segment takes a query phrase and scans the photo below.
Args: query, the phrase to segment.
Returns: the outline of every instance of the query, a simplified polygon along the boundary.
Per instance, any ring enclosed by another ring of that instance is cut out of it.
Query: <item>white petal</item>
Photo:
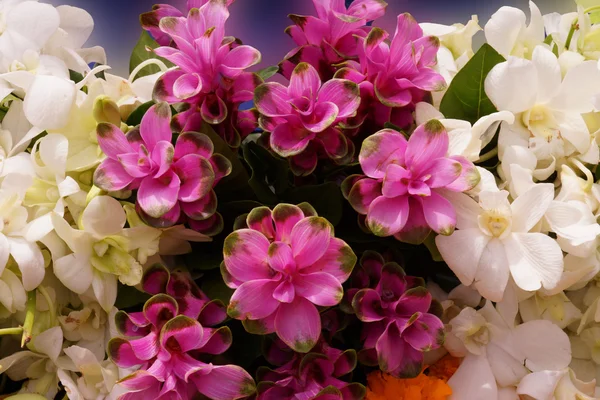
[[[53,265],[56,277],[70,290],[78,294],[84,293],[91,285],[93,277],[93,269],[90,262],[90,258],[80,253],[72,253],[56,260]]]
[[[446,236],[440,235],[436,237],[436,244],[444,260],[460,280],[462,284],[467,286],[471,285],[476,275],[481,256],[490,238],[482,233],[479,228],[472,228],[456,230],[451,236]]]
[[[91,365],[98,364],[98,360],[94,354],[88,349],[74,345],[76,346],[71,346],[64,349],[65,354],[74,362],[75,366],[79,369],[85,365]]]
[[[52,361],[56,361],[58,357],[62,350],[63,339],[63,335],[61,327],[56,326],[34,336],[32,340],[32,343],[35,348],[37,352],[45,354],[49,356]]]
[[[112,235],[120,234],[126,222],[126,215],[120,203],[114,198],[107,196],[97,196],[86,207],[82,215],[82,226],[85,231],[90,232],[98,238],[103,238]]]
[[[444,191],[443,195],[451,202],[455,209],[457,216],[457,220],[456,225],[458,229],[478,228],[479,226],[477,220],[478,216],[481,214],[482,210],[478,203],[466,194],[447,191]]]
[[[109,274],[94,270],[94,277],[92,281],[93,292],[98,302],[105,311],[109,312],[114,305],[117,297],[117,278],[115,275]]]
[[[494,374],[496,380],[499,386],[512,386],[517,384],[528,372],[521,362],[508,353],[503,349],[492,342],[487,345],[486,352],[489,364]]]
[[[574,146],[582,154],[587,152],[592,144],[594,145],[591,139],[588,127],[579,112],[558,112],[554,111],[554,116],[561,132],[561,136]]]
[[[68,394],[68,398],[71,400],[83,400],[85,399],[81,393],[79,389],[72,376],[73,374],[66,371],[62,369],[57,369],[57,376],[60,382],[64,387]]]
[[[536,67],[538,80],[538,94],[537,98],[540,103],[545,103],[551,100],[557,93],[559,91],[562,79],[560,66],[557,57],[548,48],[541,46],[537,46],[533,52],[532,61]]]
[[[458,28],[455,26],[451,26],[433,23],[420,23],[419,25],[423,31],[424,36],[436,36],[438,37],[450,34],[456,32]]]
[[[506,122],[509,124],[513,124],[515,120],[514,114],[510,112],[506,111],[500,111],[483,117],[478,120],[473,126],[473,135],[480,138],[482,142],[482,147],[485,147],[493,138],[496,132],[498,122]]]
[[[588,112],[593,110],[592,97],[600,92],[600,72],[596,61],[586,61],[574,67],[568,71],[561,85],[558,93],[550,103],[549,106],[556,110],[571,111],[582,113]]]
[[[68,140],[65,136],[58,134],[49,134],[39,141],[39,155],[44,165],[51,171],[53,176],[57,174],[62,177],[65,172],[69,146]]]
[[[504,190],[500,191],[491,191],[493,192],[486,191],[479,193],[479,203],[483,210],[502,210],[502,212],[508,212],[510,209],[510,202],[508,201],[508,197],[509,193]]]
[[[525,32],[525,36],[529,39],[530,43],[541,43],[545,37],[545,33],[544,20],[540,11],[536,4],[532,1],[529,2],[530,14],[530,22]]]
[[[488,75],[485,81],[485,91],[492,102],[500,111],[509,111],[515,114],[531,109],[535,105],[538,88],[538,75],[534,64],[530,61],[513,57],[509,57],[507,62],[500,63],[493,68]]]
[[[503,241],[511,273],[516,284],[522,289],[528,291],[535,291],[542,287],[549,289],[556,287],[561,277],[563,269],[563,260],[562,251],[554,239],[542,233],[515,233]]]
[[[12,314],[16,311],[13,307],[13,298],[12,293],[7,283],[0,279],[0,304],[1,304],[5,307],[8,312]],[[10,270],[5,270],[8,271]]]
[[[10,371],[6,374],[16,381],[27,379],[26,371],[28,366],[35,361],[46,356],[39,354],[27,350],[22,351],[18,351],[7,357],[0,359],[0,374]]]
[[[0,275],[3,275],[2,274],[5,269],[10,253],[10,249],[9,244],[7,239],[4,235],[0,233]]]
[[[467,192],[470,196],[476,196],[483,191],[499,191],[495,176],[491,172],[484,168],[477,166],[477,169],[480,175],[480,181],[476,187]]]
[[[443,119],[444,117],[434,106],[428,103],[422,102],[418,102],[415,107],[415,116],[417,125],[421,125],[427,122],[432,119]]]
[[[497,12],[493,14],[491,18],[485,26],[484,29],[486,41],[502,55],[507,58],[515,46],[522,30],[524,30],[526,21],[526,15],[519,9],[505,6],[500,8]]]
[[[43,280],[45,273],[44,259],[41,251],[37,244],[28,242],[21,238],[15,238],[11,237],[8,238],[10,250],[12,256],[16,262],[22,274],[22,279],[25,290],[30,291],[36,288]]]
[[[452,390],[452,395],[448,398],[451,400],[489,400],[497,398],[497,385],[493,374],[489,364],[485,356],[477,356],[469,354],[463,360],[461,364],[454,374],[447,382]]]
[[[514,387],[498,387],[498,396],[497,400],[520,400],[519,396],[517,395],[516,390]]]
[[[487,245],[482,253],[474,280],[474,286],[482,296],[491,301],[497,302],[502,301],[509,276],[509,269],[504,247],[502,242],[498,238],[494,238],[488,241]]]
[[[555,389],[560,380],[566,373],[566,371],[542,371],[529,374],[522,379],[517,388],[517,393],[520,395],[525,395],[537,400],[553,399]]]
[[[536,320],[524,323],[516,327],[514,331],[514,336],[519,339],[516,341],[525,360],[525,366],[534,372],[545,370],[560,370],[566,368],[569,364],[571,360],[571,347],[568,336],[557,326],[550,321],[542,320]]]
[[[43,129],[60,129],[66,125],[76,98],[76,88],[74,82],[65,79],[44,75],[38,75],[34,80],[25,98],[24,107],[27,118],[33,125]]]
[[[93,19],[89,13],[83,9],[66,5],[61,5],[56,8],[60,16],[60,28],[67,33],[66,40],[62,45],[75,49],[82,47],[88,39],[92,32],[94,27],[94,23]]]
[[[510,164],[510,178],[509,189],[512,197],[517,198],[525,193],[531,189],[536,185],[533,180],[534,174],[531,170],[525,168],[517,164]],[[505,165],[503,162],[503,166]]]
[[[470,287],[461,284],[456,287],[449,292],[447,296],[449,300],[455,301],[453,302],[462,306],[467,306],[475,308],[478,307],[481,302],[481,297],[478,292]]]
[[[517,198],[511,205],[512,215],[512,228],[513,232],[529,232],[539,221],[543,216],[554,198],[554,185],[550,183],[545,184],[538,184],[533,186],[528,190]]]
[[[502,301],[496,303],[496,310],[509,327],[513,327],[515,325],[515,321],[516,317],[519,312],[519,296],[517,292],[518,289],[512,279],[509,279],[505,289]]]
[[[20,279],[10,270],[6,269],[3,273],[1,278],[7,285],[9,287],[13,305],[14,309],[20,311],[24,311],[27,299],[27,295]]]
[[[88,233],[84,231],[72,228],[67,221],[65,221],[63,217],[53,212],[51,218],[55,230],[57,234],[67,245],[72,251],[84,255],[82,254],[90,255],[92,243]]]

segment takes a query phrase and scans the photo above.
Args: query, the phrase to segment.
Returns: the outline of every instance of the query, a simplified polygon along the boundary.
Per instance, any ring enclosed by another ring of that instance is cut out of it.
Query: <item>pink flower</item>
[[[120,398],[124,400],[133,400],[142,398],[166,400],[171,399],[190,400],[199,392],[210,399],[217,400],[232,400],[250,396],[255,390],[254,381],[247,372],[240,367],[232,365],[215,365],[204,362],[206,355],[220,354],[227,350],[231,344],[231,331],[226,327],[215,329],[203,327],[198,321],[180,313],[177,301],[168,295],[158,293],[145,303],[143,312],[130,314],[120,311],[116,316],[117,327],[126,338],[112,338],[108,345],[108,354],[115,364],[122,368],[130,368],[139,366],[139,370],[121,380],[120,384],[129,391]]]
[[[178,113],[173,124],[183,131],[199,130],[203,121],[209,124],[216,125],[223,123],[229,115],[228,127],[221,132],[228,143],[232,146],[239,146],[241,139],[240,130],[245,134],[249,134],[248,129],[240,127],[247,123],[251,113],[239,111],[239,104],[252,99],[254,88],[263,81],[255,74],[244,71],[248,68],[260,62],[261,55],[254,47],[240,44],[232,37],[225,37],[224,25],[229,16],[226,2],[220,0],[196,1],[200,7],[191,9],[187,17],[166,16],[159,19],[160,14],[148,17],[147,29],[155,29],[158,20],[158,30],[171,39],[175,47],[162,46],[154,50],[157,55],[174,63],[178,68],[168,71],[157,81],[154,91],[155,99],[172,103],[187,103],[187,110]]]
[[[256,88],[254,99],[257,108],[261,115],[260,122],[262,128],[270,133],[270,146],[278,154],[284,157],[292,157],[291,162],[295,172],[299,174],[310,174],[317,165],[317,152],[308,146],[312,143],[318,144],[331,159],[339,160],[347,156],[349,149],[348,141],[344,135],[335,125],[354,115],[360,103],[358,86],[349,80],[333,79],[322,84],[318,74],[314,67],[306,63],[300,63],[295,68],[288,87],[275,82],[264,83]]]
[[[343,0],[313,0],[314,5],[317,12],[317,17],[311,16],[289,15],[295,25],[289,26],[286,31],[298,46],[286,55],[280,66],[283,75],[289,78],[298,62],[307,62],[319,68],[319,73],[323,79],[330,79],[335,71],[334,65],[355,57],[358,55],[360,43],[357,38],[366,36],[370,28],[366,26],[367,22],[374,20],[384,15],[387,4],[381,0],[356,0],[347,9]]]
[[[260,382],[257,400],[293,400],[300,399],[311,400],[315,399],[340,400],[356,400],[363,399],[366,393],[364,386],[358,383],[348,383],[337,378],[349,374],[355,368],[357,359],[355,350],[342,351],[331,347],[321,341],[316,350],[306,355],[296,353],[291,361],[275,370],[259,370],[258,377]]]
[[[362,48],[359,54],[359,61],[347,61],[346,67],[337,71],[335,77],[349,79],[360,84],[362,98],[364,102],[354,124],[359,124],[367,117],[374,119],[379,127],[389,121],[401,127],[405,127],[411,124],[413,120],[412,114],[415,104],[423,100],[428,92],[443,90],[446,85],[444,78],[433,69],[437,61],[436,57],[439,47],[439,41],[436,37],[424,36],[421,28],[410,14],[400,14],[398,18],[396,32],[390,44],[386,40],[390,34],[379,28],[373,28],[365,38],[361,38]]]
[[[155,226],[163,227],[174,225],[179,219],[182,211],[189,218],[202,221],[212,217],[216,210],[216,195],[212,189],[219,180],[231,172],[231,162],[219,154],[213,154],[213,144],[206,135],[194,132],[183,133],[178,136],[175,146],[171,144],[172,135],[170,126],[171,112],[169,105],[164,102],[151,107],[143,117],[140,127],[129,131],[126,136],[117,126],[101,122],[96,129],[99,146],[107,157],[95,171],[94,182],[100,189],[114,191],[126,189],[133,190],[137,189],[137,203],[145,220]]]
[[[417,285],[423,281],[419,278],[407,277],[401,267],[393,262],[384,263],[383,257],[375,253],[371,253],[361,261],[372,273],[378,265],[380,278],[370,284],[372,288],[361,289],[353,295],[352,306],[358,318],[364,322],[362,337],[364,341],[364,348],[361,352],[361,360],[369,364],[379,364],[380,369],[397,377],[409,378],[417,376],[423,369],[423,353],[440,347],[444,341],[444,324],[437,316],[428,312],[432,306],[432,297],[425,287]]]
[[[416,128],[408,141],[401,133],[388,129],[384,129],[369,137],[363,142],[359,157],[359,161],[366,176],[349,176],[343,184],[343,193],[355,210],[362,215],[366,215],[366,225],[376,236],[388,236],[395,235],[397,239],[413,243],[421,243],[432,229],[438,234],[449,235],[454,231],[456,222],[456,213],[453,206],[444,196],[444,190],[463,192],[476,186],[480,179],[478,171],[472,163],[462,156],[448,156],[449,137],[442,124],[436,120],[432,120]]]
[[[224,240],[224,253],[223,278],[228,286],[236,289],[230,300],[228,314],[232,317],[243,321],[247,330],[253,333],[264,334],[276,332],[280,339],[296,351],[305,353],[311,350],[321,334],[321,322],[317,306],[329,307],[337,305],[343,297],[342,283],[347,280],[356,261],[356,257],[349,246],[343,241],[334,237],[331,225],[323,218],[314,215],[314,210],[287,204],[279,204],[272,211],[266,207],[254,208],[247,217],[248,229],[237,229]]]

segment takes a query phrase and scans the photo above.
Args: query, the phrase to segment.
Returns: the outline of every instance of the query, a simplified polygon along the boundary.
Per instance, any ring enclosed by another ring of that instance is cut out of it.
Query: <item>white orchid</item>
[[[552,289],[558,284],[564,267],[561,249],[554,239],[542,233],[537,232],[533,229],[543,217],[554,197],[553,184],[538,184],[520,196],[511,204],[508,200],[508,191],[490,192],[480,192],[478,203],[465,194],[448,193],[448,198],[457,210],[457,230],[451,236],[436,236],[436,244],[444,259],[463,284],[469,286],[473,284],[483,297],[493,301],[501,301],[510,275],[521,289],[528,291],[534,291],[541,288]],[[465,243],[470,247],[465,251]]]
[[[21,281],[10,269],[6,268],[0,275],[0,318],[6,318],[18,311],[24,311],[27,299],[25,290]]]
[[[451,400],[502,400],[500,392],[514,393],[514,389],[523,378],[531,372],[550,370],[564,370],[568,365],[571,358],[570,344],[567,336],[560,328],[548,321],[539,320],[527,322],[516,326],[511,322],[505,321],[499,312],[488,301],[483,308],[477,311],[471,308],[466,308],[450,322],[451,329],[447,336],[446,347],[451,354],[458,357],[464,357],[459,368],[447,383],[452,389]]]
[[[31,140],[43,131],[38,128],[33,127],[25,118],[22,100],[15,99],[10,102],[9,108],[0,125],[0,176],[4,176],[11,173],[19,173],[33,176],[34,172],[28,155],[23,152],[29,144]]]
[[[558,400],[593,400],[598,398],[595,395],[595,390],[596,380],[586,382],[579,380],[573,370],[569,369],[565,369],[560,371],[540,371],[529,374],[522,379],[517,388],[517,394],[533,400],[545,400],[549,399]]]
[[[570,324],[579,320],[582,315],[581,311],[577,308],[563,292],[551,295],[546,295],[541,291],[534,293],[528,298],[519,303],[519,312],[523,322],[525,322],[542,319],[549,321],[564,329]]]
[[[68,288],[77,294],[83,294],[91,287],[96,298],[104,310],[109,311],[116,300],[117,290],[117,277],[123,284],[134,285],[139,283],[142,277],[142,267],[137,259],[130,254],[134,250],[154,246],[158,247],[159,230],[147,226],[124,229],[126,215],[119,201],[107,196],[98,196],[92,199],[82,214],[78,229],[73,228],[59,215],[53,212],[52,221],[56,232],[73,253],[62,255],[54,255],[54,271],[58,279]]]

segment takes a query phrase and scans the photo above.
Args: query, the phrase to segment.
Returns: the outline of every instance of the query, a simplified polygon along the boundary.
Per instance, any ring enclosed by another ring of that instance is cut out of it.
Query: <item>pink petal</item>
[[[231,162],[224,156],[220,154],[214,154],[209,160],[213,170],[215,178],[214,179],[214,186],[223,178],[231,174],[233,168]]]
[[[117,191],[125,188],[134,181],[134,177],[130,176],[119,162],[111,159],[105,159],[95,171],[93,179],[95,185],[104,190],[109,191]]]
[[[268,117],[275,117],[288,115],[293,111],[288,97],[287,88],[280,84],[275,82],[267,82],[257,87],[255,91],[254,100],[254,104],[260,113]]]
[[[413,196],[428,196],[431,194],[431,190],[428,184],[425,183],[421,181],[415,180],[411,182],[410,182],[408,186],[408,193]]]
[[[331,79],[325,83],[319,91],[318,100],[320,102],[331,102],[337,105],[339,110],[338,119],[347,118],[353,116],[358,109],[361,100],[358,85],[350,80],[340,79]]]
[[[291,282],[286,280],[281,282],[273,292],[273,298],[282,303],[291,303],[295,298],[296,293],[295,286]]]
[[[378,0],[354,0],[348,9],[348,14],[370,21],[374,20],[383,16],[385,12],[387,5],[385,2]]]
[[[383,312],[381,298],[379,294],[374,289],[362,289],[356,293],[352,301],[352,305],[358,319],[364,322],[374,322],[383,320],[385,316]]]
[[[158,379],[151,374],[144,370],[138,370],[132,374],[127,376],[119,381],[119,384],[127,389],[131,392],[138,392],[147,389],[151,388],[156,387],[156,392],[158,393],[161,383]]]
[[[203,329],[199,322],[183,315],[178,315],[167,322],[163,327],[161,331],[160,340],[161,346],[169,350],[174,349],[178,352],[185,353],[198,348],[204,334]]]
[[[319,272],[323,272],[335,277],[338,281],[342,283],[346,281],[350,275],[356,263],[357,258],[351,248],[343,240],[333,237],[330,240],[329,245],[324,255],[311,265],[302,270],[302,274],[310,274]]]
[[[305,217],[303,211],[297,206],[289,204],[279,204],[273,209],[272,216],[275,225],[276,235],[276,240],[285,242],[289,244],[291,243],[290,237],[292,230],[297,223]]]
[[[228,112],[227,107],[224,101],[217,95],[209,94],[204,99],[200,107],[200,112],[202,117],[207,123],[215,125],[222,123],[226,119]]]
[[[204,333],[201,345],[197,348],[201,348],[202,353],[211,354],[221,354],[227,350],[231,346],[232,342],[232,336],[231,331],[228,327],[224,326],[217,329],[209,328],[204,328]]]
[[[267,262],[269,242],[261,233],[250,229],[241,229],[232,233],[225,239],[223,247],[224,261],[227,270],[234,278],[243,282],[259,279],[270,279],[275,273],[269,266]]]
[[[402,230],[394,235],[396,239],[403,242],[417,245],[422,244],[430,233],[431,229],[428,224],[423,213],[422,207],[418,199],[410,198],[409,201],[410,216],[406,224]]]
[[[202,221],[206,220],[214,215],[216,211],[217,207],[217,198],[214,190],[210,190],[207,195],[195,201],[191,202],[181,202],[179,203],[183,212],[190,218],[195,221]]]
[[[159,351],[159,345],[158,341],[157,332],[152,331],[147,335],[138,339],[130,340],[129,343],[133,352],[138,359],[146,361],[156,357]]]
[[[409,41],[417,40],[423,36],[422,30],[412,15],[408,13],[398,15],[397,20],[397,25],[394,37],[390,45],[390,49],[395,59],[399,58],[398,54],[400,53]]]
[[[444,187],[450,184],[460,177],[462,170],[462,166],[460,162],[449,158],[440,158],[433,161],[429,170],[431,177],[426,183],[432,188]]]
[[[290,245],[283,242],[274,242],[270,244],[268,251],[268,262],[271,267],[276,271],[281,272],[288,274],[295,272],[296,268],[296,264],[294,259]]]
[[[127,154],[122,154],[117,157],[119,162],[128,175],[135,178],[142,178],[148,176],[152,171],[152,166],[149,157],[140,158],[140,155],[136,153],[131,153]]]
[[[169,361],[172,366],[172,369],[163,386],[163,393],[167,386],[167,382],[173,377],[176,382],[176,386],[169,392],[182,393],[185,387],[190,387],[183,382],[188,382],[191,375],[200,371],[206,370],[209,367],[204,363],[195,359],[188,354],[184,354],[174,353]],[[173,342],[173,346],[177,346],[177,342]],[[183,386],[177,389],[177,385]]]
[[[405,107],[413,101],[412,93],[407,89],[402,88],[394,79],[390,78],[386,79],[383,75],[379,75],[374,82],[374,87],[377,98],[383,105],[390,107]]]
[[[382,195],[382,183],[376,180],[369,178],[364,178],[355,183],[349,193],[348,198],[350,204],[359,214],[366,215],[368,212],[369,207],[374,200]]]
[[[272,314],[280,306],[280,302],[273,297],[273,293],[279,282],[268,279],[256,279],[258,280],[247,281],[237,288],[231,298],[227,311],[228,315],[233,318],[242,320],[247,319],[255,320],[265,318]]]
[[[123,311],[118,311],[115,316],[115,325],[117,329],[122,335],[132,337],[143,336],[147,335],[150,331],[150,322],[146,320],[142,313],[135,313],[129,314]],[[135,314],[140,314],[142,318],[141,319],[137,318]]]
[[[321,217],[309,217],[303,219],[294,226],[291,233],[291,246],[294,258],[299,269],[310,266],[323,256],[329,246],[329,243],[332,236],[332,228],[330,223],[325,219]]]
[[[132,153],[133,149],[127,140],[124,133],[114,125],[106,123],[99,123],[96,129],[98,144],[104,153],[111,159],[116,160],[118,155],[128,153]]]
[[[370,230],[377,236],[391,236],[403,229],[407,222],[409,213],[408,196],[401,196],[394,198],[388,198],[381,196],[374,200],[369,207],[366,222]]]
[[[407,288],[406,276],[404,271],[396,262],[389,262],[384,264],[381,270],[381,277],[378,285],[377,290],[383,297],[386,302],[397,302],[405,292]]]
[[[194,39],[191,35],[188,29],[187,24],[187,18],[183,17],[163,17],[159,22],[159,27],[161,31],[169,35],[176,43],[178,48],[182,49],[185,47],[190,47],[190,43],[192,43]]]
[[[159,44],[164,46],[169,44],[171,39],[168,35],[163,33],[159,28],[159,22],[163,17],[172,16],[179,17],[184,15],[175,7],[164,4],[160,4],[154,6],[152,11],[141,14],[140,21],[143,29],[149,32],[151,35]]]
[[[109,341],[107,348],[107,353],[110,358],[114,363],[122,368],[130,368],[134,366],[140,365],[145,362],[136,357],[128,341],[122,338],[114,338]]]
[[[318,73],[313,66],[304,62],[300,62],[295,68],[290,79],[290,84],[287,91],[288,95],[292,98],[302,97],[303,96],[311,99],[315,99],[321,85],[321,81]]]
[[[294,284],[297,294],[305,298],[316,305],[323,306],[334,306],[338,304],[343,297],[343,289],[341,283],[336,277],[324,272],[314,272],[316,273],[302,274],[302,273],[294,280]]]
[[[193,202],[206,196],[212,189],[214,181],[214,173],[210,162],[205,158],[196,154],[188,154],[174,163],[173,168],[179,177],[181,182],[179,194],[179,199],[184,202]]]
[[[275,318],[277,313],[275,312],[268,317],[258,320],[251,320],[247,319],[242,321],[242,324],[247,332],[255,334],[264,335],[270,334],[275,332]]]
[[[170,170],[174,155],[174,149],[172,145],[169,141],[161,141],[156,143],[151,155],[152,160],[155,164],[159,166],[158,171],[154,174],[154,178],[158,179],[163,176],[166,172]]]
[[[310,145],[302,152],[289,158],[290,168],[294,175],[299,176],[307,176],[313,173],[318,163],[318,155],[316,151]]]
[[[172,134],[170,126],[171,114],[170,106],[166,103],[162,102],[153,106],[145,113],[140,126],[140,133],[145,143],[148,150],[152,151],[157,143],[160,141],[165,141],[170,142]]]
[[[322,144],[323,148],[329,157],[333,159],[339,159],[348,156],[349,150],[349,142],[346,137],[339,129],[333,128],[329,128],[324,131],[318,134],[317,139]]]
[[[318,340],[321,332],[321,323],[319,314],[315,306],[309,301],[301,297],[297,296],[293,302],[288,304],[284,303],[280,305],[276,315],[275,324],[276,332],[280,339],[295,351],[302,353],[307,353],[312,349]]]
[[[244,45],[235,48],[228,53],[223,60],[221,66],[221,71],[224,76],[228,78],[235,78],[245,69],[257,64],[261,61],[261,55],[259,51],[253,47]]]
[[[178,304],[172,297],[162,293],[156,295],[151,298],[144,304],[143,313],[147,320],[155,327],[161,328],[164,323],[178,314]]]
[[[389,164],[386,170],[386,174],[383,181],[382,192],[383,195],[389,198],[405,195],[408,191],[406,183],[411,177],[411,173],[401,166],[396,164]]]
[[[289,17],[296,25],[296,27],[301,29],[306,43],[296,42],[299,45],[307,44],[320,45],[322,40],[329,32],[329,26],[327,22],[312,16],[304,16],[291,14]]]
[[[307,129],[312,132],[318,133],[323,131],[332,125],[338,117],[339,111],[338,107],[333,102],[318,102],[316,105],[312,114],[308,116],[302,116],[302,125]]]
[[[401,378],[413,378],[419,375],[423,369],[423,353],[420,351],[415,349],[403,340],[402,343],[396,351],[395,357],[400,359],[400,364],[394,371],[390,371],[391,375]]]
[[[433,298],[426,288],[420,286],[408,290],[401,296],[396,306],[395,310],[398,315],[408,319],[414,314],[418,312],[425,313],[429,310]],[[404,326],[399,328],[404,329]]]
[[[216,212],[208,218],[202,220],[198,220],[190,219],[188,222],[190,228],[198,232],[211,237],[215,236],[222,232],[224,226],[224,222],[223,218],[221,214]]]
[[[136,204],[136,211],[140,216],[146,224],[156,228],[168,228],[173,226],[179,222],[181,214],[181,208],[179,203],[176,203],[174,207],[165,214],[158,218],[151,217],[142,210],[138,200]]]
[[[390,129],[384,129],[369,137],[363,142],[359,156],[359,161],[365,174],[370,177],[380,179],[384,178],[388,165],[393,164],[404,164],[404,157],[407,147],[407,141],[401,133]]]
[[[247,397],[253,394],[256,389],[254,381],[250,375],[245,370],[238,366],[232,365],[226,365],[222,366],[213,366],[208,374],[198,373],[194,374],[191,378],[197,389],[203,395],[214,400],[234,400]]]
[[[442,75],[433,70],[427,69],[422,69],[417,76],[411,80],[412,85],[422,90],[429,91],[440,91],[446,88],[447,86],[445,79]],[[437,38],[433,39],[437,41]]]
[[[186,72],[180,69],[176,69],[167,71],[159,77],[155,85],[153,93],[153,98],[157,101],[163,101],[171,103],[178,103],[180,100],[174,92],[174,88],[175,84],[179,79],[188,75]],[[167,48],[170,50],[161,51],[160,48],[155,50],[155,53],[160,56],[169,59],[169,57],[173,63],[173,57],[170,57],[164,52],[167,51],[178,57],[180,57],[181,52],[171,48]]]
[[[464,157],[460,156],[451,156],[450,158],[460,163],[462,167],[460,176],[456,180],[449,184],[445,186],[446,189],[457,192],[462,192],[470,190],[474,188],[479,182],[481,178],[479,172],[473,163],[468,160]]]
[[[439,348],[444,343],[444,324],[439,318],[431,314],[425,313],[420,316],[414,323],[403,332],[403,336],[406,342],[412,346],[416,350],[424,352]]]
[[[376,345],[376,349],[378,357],[379,366],[383,372],[390,372],[395,370],[400,367],[402,359],[402,354],[400,350],[403,348],[404,344],[400,332],[395,323],[391,322],[387,327],[381,336],[377,341]]]
[[[174,158],[177,160],[188,154],[197,154],[207,159],[208,159],[213,155],[214,145],[208,136],[202,133],[194,132],[186,132],[179,135],[176,142]]]
[[[185,74],[177,78],[173,84],[173,94],[176,98],[180,100],[184,100],[192,97],[198,94],[202,89],[202,81],[199,75],[194,73],[195,74]]]
[[[272,216],[272,211],[267,207],[263,206],[252,209],[246,218],[247,227],[262,233],[265,237],[271,240],[275,239],[275,228]]]
[[[430,197],[420,197],[424,215],[428,225],[436,232],[443,235],[449,235],[454,231],[456,224],[456,213],[452,204],[445,198],[433,190]]]
[[[177,202],[180,184],[180,179],[173,171],[169,171],[158,179],[146,178],[142,180],[138,193],[137,199],[140,206],[150,217],[156,218],[160,218],[174,208]]]
[[[405,161],[407,167],[414,171],[423,171],[435,160],[439,158],[445,157],[448,150],[449,140],[448,134],[442,124],[436,120],[430,120],[430,121],[418,127],[410,137],[406,150]]]
[[[299,154],[306,149],[310,141],[314,138],[315,134],[300,125],[285,123],[277,126],[270,136],[270,143],[271,147],[275,152],[283,157],[287,157]]]

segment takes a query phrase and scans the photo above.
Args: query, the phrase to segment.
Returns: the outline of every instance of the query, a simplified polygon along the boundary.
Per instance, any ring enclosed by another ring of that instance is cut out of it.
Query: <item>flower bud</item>
[[[106,96],[99,96],[95,101],[93,111],[93,115],[97,122],[105,122],[113,124],[120,127],[121,123],[121,116],[119,108],[117,104],[112,100]]]

